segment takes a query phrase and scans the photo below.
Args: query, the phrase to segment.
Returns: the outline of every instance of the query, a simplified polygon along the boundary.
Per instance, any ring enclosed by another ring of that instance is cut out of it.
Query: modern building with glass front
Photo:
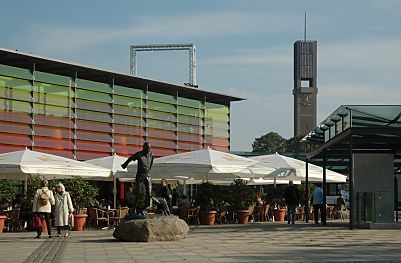
[[[230,102],[243,100],[242,98],[181,86],[80,65],[4,49],[0,49],[0,153],[14,151],[26,148],[81,160],[85,160],[117,154],[123,156],[127,156],[140,149],[144,141],[150,142],[155,157],[159,157],[209,147],[222,151],[230,152]]]

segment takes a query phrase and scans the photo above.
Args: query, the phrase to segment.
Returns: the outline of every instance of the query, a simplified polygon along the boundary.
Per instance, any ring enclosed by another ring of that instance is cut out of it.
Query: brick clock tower
[[[294,136],[299,135],[305,135],[317,126],[317,91],[318,93],[317,84],[317,41],[305,41],[296,41],[294,44],[294,87],[293,91],[294,99]]]

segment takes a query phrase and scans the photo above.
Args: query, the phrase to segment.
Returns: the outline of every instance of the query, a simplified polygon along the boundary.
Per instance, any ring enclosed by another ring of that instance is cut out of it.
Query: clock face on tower
[[[312,101],[309,95],[307,94],[300,94],[298,99],[298,103],[302,105],[303,106],[308,107],[312,105]]]

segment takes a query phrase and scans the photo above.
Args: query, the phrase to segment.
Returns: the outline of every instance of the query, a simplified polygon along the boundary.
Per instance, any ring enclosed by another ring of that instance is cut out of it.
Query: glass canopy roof
[[[349,163],[350,151],[381,152],[385,151],[394,153],[394,166],[399,168],[401,164],[401,105],[341,105],[332,113],[319,124],[316,128],[303,138],[310,146],[310,151],[307,158],[320,162],[325,155],[327,159],[326,164],[334,170],[346,173],[349,168]]]

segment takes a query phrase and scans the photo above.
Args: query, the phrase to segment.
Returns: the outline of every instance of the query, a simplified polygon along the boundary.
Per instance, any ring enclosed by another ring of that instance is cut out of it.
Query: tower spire
[[[305,10],[304,21],[304,41],[306,41],[306,37],[307,27],[307,14]]]

